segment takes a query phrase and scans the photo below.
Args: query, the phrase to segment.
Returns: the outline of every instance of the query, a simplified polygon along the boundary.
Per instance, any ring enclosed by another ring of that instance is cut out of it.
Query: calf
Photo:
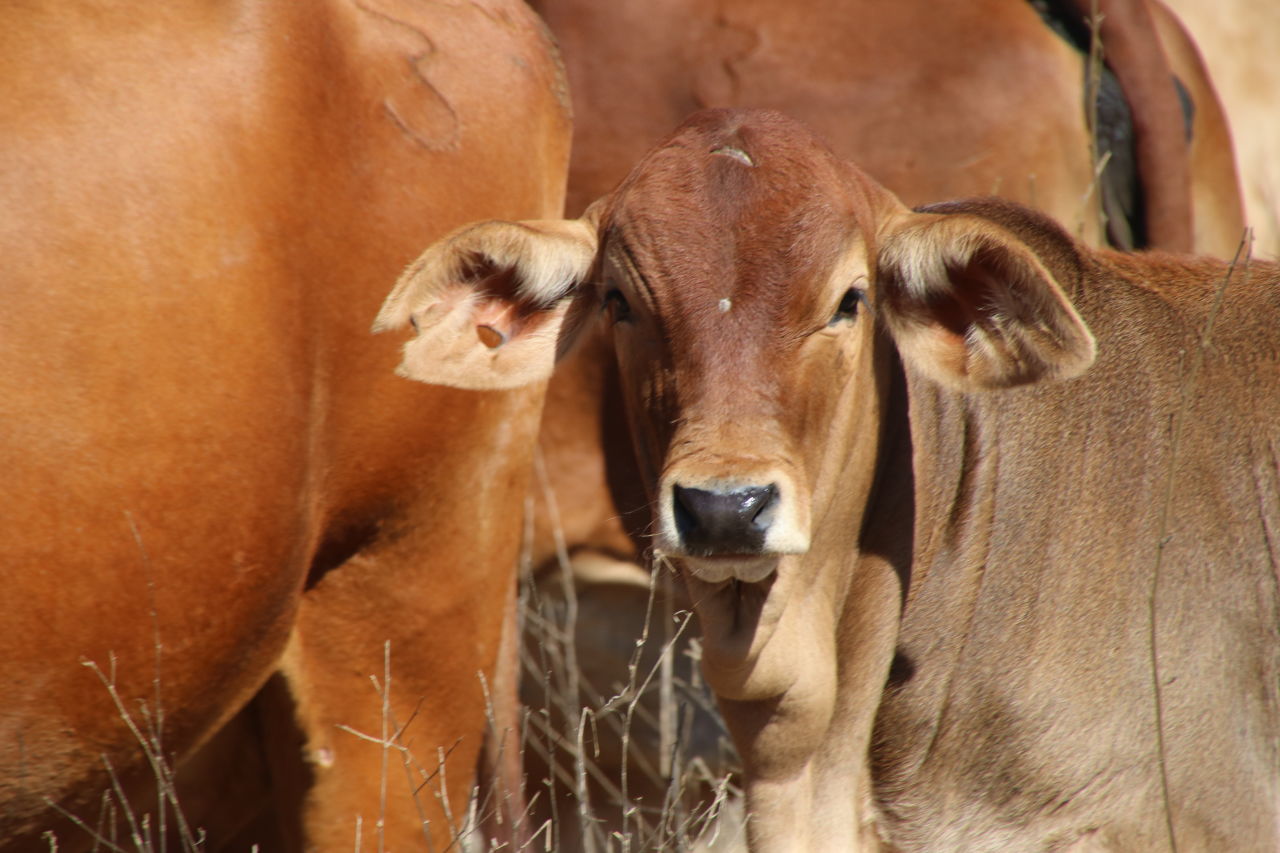
[[[1276,559],[1280,528],[1276,450],[1280,437],[1280,271],[1275,266],[1089,250],[1045,217],[1006,201],[964,201],[914,211],[778,113],[710,111],[694,115],[578,221],[478,224],[429,249],[386,301],[379,323],[418,326],[401,368],[408,376],[470,387],[506,387],[546,376],[558,334],[562,350],[592,322],[610,327],[642,479],[653,506],[652,554],[681,573],[702,622],[705,672],[745,761],[754,850],[904,849],[1275,849],[1280,798],[1280,656]]]

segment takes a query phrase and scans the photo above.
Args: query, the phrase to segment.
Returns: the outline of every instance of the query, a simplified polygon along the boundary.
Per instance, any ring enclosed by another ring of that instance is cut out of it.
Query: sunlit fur
[[[520,768],[482,745],[520,727],[511,639],[523,502],[539,422],[540,388],[478,394],[396,378],[400,335],[369,335],[369,323],[406,261],[462,223],[496,217],[515,220],[561,216],[572,128],[554,49],[536,15],[520,0],[456,4],[178,0],[143,4],[0,3],[0,248],[4,310],[0,331],[0,685],[0,851],[295,849],[331,853],[363,849],[457,849],[477,771],[489,799],[477,816],[517,850]]]

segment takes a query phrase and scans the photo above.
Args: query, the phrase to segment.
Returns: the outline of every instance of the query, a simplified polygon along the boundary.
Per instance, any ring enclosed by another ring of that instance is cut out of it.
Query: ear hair
[[[413,325],[417,335],[405,344],[397,374],[428,383],[483,390],[516,388],[549,378],[554,368],[559,334],[573,295],[595,266],[597,235],[594,217],[577,220],[510,222],[492,221],[464,227],[426,250],[402,275],[377,316],[374,332]]]
[[[514,297],[532,307],[548,307],[571,293],[575,285],[588,274],[595,261],[596,236],[593,222],[584,220],[536,220],[521,222],[489,221],[466,226],[430,247],[404,271],[380,310],[372,329],[375,333],[405,327],[416,312],[450,298],[449,291],[458,285],[486,277],[484,270],[510,270],[514,281]]]
[[[902,355],[937,381],[963,391],[1003,387],[1078,375],[1092,363],[1096,349],[1093,337],[1054,279],[1032,249],[1005,229],[980,217],[964,214],[913,214],[885,237],[879,255],[880,296],[886,321]]]

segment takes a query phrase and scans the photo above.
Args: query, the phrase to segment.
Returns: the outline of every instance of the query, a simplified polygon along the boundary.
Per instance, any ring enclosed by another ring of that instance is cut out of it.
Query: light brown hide
[[[1088,253],[1006,206],[969,204],[938,208],[939,212],[973,211],[999,222],[1034,244],[1098,338],[1098,362],[1083,378],[976,397],[947,394],[908,370],[916,502],[912,575],[891,685],[882,702],[872,756],[888,836],[902,850],[1051,847],[1116,850],[1270,849],[1275,846],[1280,734],[1278,569],[1277,385],[1280,381],[1280,272],[1273,264],[1243,262],[1233,271],[1220,261],[1176,256]]]
[[[750,844],[757,851],[851,849],[1270,849],[1275,846],[1280,785],[1280,568],[1277,564],[1280,396],[1280,269],[1270,263],[1092,251],[1044,216],[1004,200],[957,202],[911,212],[857,168],[835,157],[798,124],[770,113],[710,111],[691,118],[598,207],[600,262],[579,270],[575,305],[604,306],[637,445],[640,475],[653,502],[700,465],[719,469],[725,481],[771,458],[809,498],[809,551],[688,553],[676,528],[666,555],[681,570],[703,630],[704,669],[746,764]],[[706,564],[725,560],[739,579],[771,560],[773,572],[762,582],[707,582]],[[854,317],[834,311],[848,287],[865,291],[872,307]],[[716,152],[727,146],[743,150],[752,167]],[[764,385],[731,384],[730,370]],[[737,318],[718,311],[728,293]],[[739,424],[762,424],[753,438]]]
[[[521,505],[542,389],[486,394],[422,386],[392,375],[399,339],[368,334],[380,298],[421,245],[464,221],[491,216],[546,217],[561,211],[569,127],[560,70],[538,23],[522,5],[497,0],[460,6],[383,1],[358,3],[8,4],[0,14],[0,238],[5,311],[0,319],[0,460],[7,483],[0,500],[0,671],[0,848],[30,851],[50,829],[64,852],[90,843],[54,807],[96,824],[109,761],[137,813],[154,812],[154,775],[100,680],[82,664],[90,660],[111,676],[123,704],[138,722],[163,712],[162,750],[180,764],[248,701],[274,671],[284,672],[282,724],[265,732],[277,795],[305,799],[304,814],[283,814],[284,828],[240,839],[276,849],[350,850],[362,820],[365,845],[425,846],[424,818],[439,850],[453,834],[437,794],[443,788],[461,825],[486,724],[481,672],[500,705],[511,705],[515,685],[493,683],[506,600],[513,592]],[[447,768],[414,799],[398,750],[391,750],[386,800],[381,794],[384,750],[338,727],[382,737],[384,720],[429,772],[448,750]],[[194,780],[192,827],[205,827],[215,849],[242,819],[231,800],[208,796]],[[285,790],[306,761],[312,781],[302,793]],[[389,720],[371,677],[389,690]]]

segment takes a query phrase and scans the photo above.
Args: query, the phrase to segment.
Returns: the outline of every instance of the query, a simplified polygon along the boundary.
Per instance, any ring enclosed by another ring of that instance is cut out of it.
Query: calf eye
[[[856,288],[850,288],[843,295],[837,308],[828,325],[835,325],[843,320],[855,318],[859,303],[865,301],[865,294]]]
[[[619,289],[614,288],[607,291],[603,300],[603,310],[607,312],[614,323],[625,322],[630,318],[630,308],[627,301]]]

